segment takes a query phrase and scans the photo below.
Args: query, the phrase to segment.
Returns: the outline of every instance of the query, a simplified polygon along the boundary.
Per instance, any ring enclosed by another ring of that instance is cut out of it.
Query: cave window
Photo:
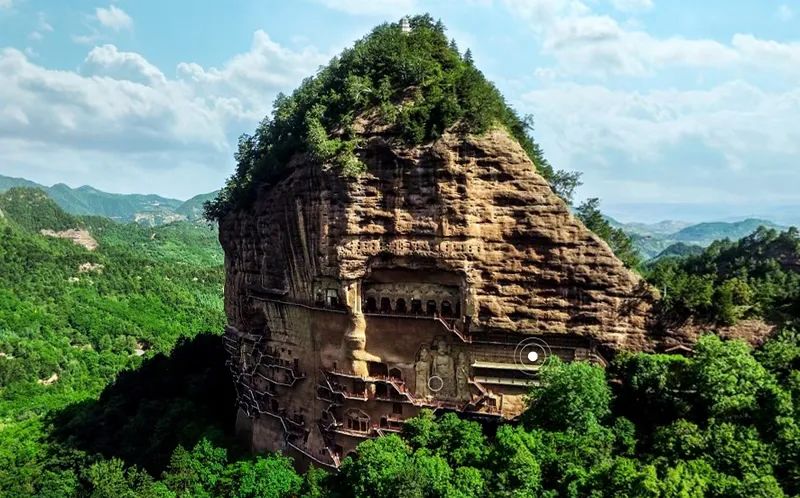
[[[396,302],[396,309],[395,307],[396,312],[401,313],[407,313],[406,302],[403,298],[399,298]]]
[[[377,362],[368,362],[368,372],[369,376],[374,377],[388,377],[388,367],[385,363]]]
[[[383,416],[385,417],[381,417],[380,422],[380,427],[385,428],[389,427],[388,426],[388,424],[387,417]]]
[[[376,389],[375,393],[377,397],[384,398],[388,397],[388,393],[386,384],[381,383],[377,383],[375,387]]]
[[[441,312],[443,316],[450,317],[453,315],[452,307],[450,302],[446,300],[444,300],[441,304]]]
[[[361,432],[367,432],[369,427],[369,416],[363,412],[356,410],[352,410],[347,413],[347,425],[348,429],[349,429]]]
[[[389,370],[389,377],[393,379],[400,380],[402,380],[402,373],[400,369],[398,368],[393,368]]]
[[[393,414],[402,415],[403,411],[403,407],[401,403],[393,403]]]
[[[431,315],[435,315],[437,310],[436,302],[432,300],[428,300],[426,306],[426,314]]]
[[[326,302],[329,307],[338,307],[339,301],[338,293],[336,289],[327,289],[326,296]]]
[[[387,297],[383,297],[380,301],[380,311],[383,313],[389,313],[392,311],[391,308],[390,299]]]
[[[272,412],[277,412],[278,410],[278,403],[276,400],[272,399],[271,401],[270,399],[270,407]]]
[[[316,291],[315,300],[315,304],[319,306],[323,306],[325,303],[324,295],[321,289]]]
[[[368,312],[373,312],[377,311],[376,302],[376,301],[374,297],[368,297],[366,300],[365,311]]]
[[[422,312],[422,305],[421,300],[417,299],[412,299],[411,302],[411,313],[416,314],[421,314]]]
[[[364,393],[366,389],[366,385],[365,385],[364,381],[363,381],[359,379],[354,379],[353,384],[353,392],[356,394],[360,395]]]

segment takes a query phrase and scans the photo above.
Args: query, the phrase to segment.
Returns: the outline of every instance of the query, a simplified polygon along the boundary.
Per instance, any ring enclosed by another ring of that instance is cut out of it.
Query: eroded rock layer
[[[290,176],[261,192],[251,209],[232,213],[220,221],[220,236],[226,255],[226,310],[230,325],[225,338],[239,392],[241,428],[247,432],[255,449],[284,449],[334,467],[361,439],[396,430],[423,407],[458,410],[482,417],[515,417],[522,409],[522,396],[536,380],[536,370],[547,355],[603,362],[597,348],[651,349],[647,319],[653,295],[639,277],[625,269],[606,244],[581,225],[538,173],[522,149],[505,132],[495,131],[479,137],[447,135],[430,145],[409,149],[393,149],[379,135],[368,139],[361,156],[369,171],[351,180],[298,157]]]

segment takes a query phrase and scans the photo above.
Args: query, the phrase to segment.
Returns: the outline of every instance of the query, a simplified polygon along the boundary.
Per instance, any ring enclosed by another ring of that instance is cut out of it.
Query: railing
[[[314,304],[309,304],[300,302],[275,299],[257,295],[250,293],[249,295],[251,298],[259,301],[298,307],[310,310],[329,312],[341,314],[345,314],[348,312],[342,307],[333,307],[321,306]]]
[[[463,342],[468,344],[472,342],[471,338],[460,331],[459,331],[457,326],[458,322],[457,320],[453,320],[453,324],[451,327],[440,315],[435,315],[435,319],[447,330],[455,335]]]

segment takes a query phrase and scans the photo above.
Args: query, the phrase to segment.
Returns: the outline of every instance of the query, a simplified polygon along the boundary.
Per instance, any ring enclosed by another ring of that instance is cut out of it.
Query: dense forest
[[[711,304],[719,307],[721,291],[735,277],[750,287],[748,306],[735,302],[741,316],[759,316],[781,324],[782,330],[756,350],[740,342],[704,335],[691,357],[644,354],[619,355],[606,370],[583,363],[564,364],[551,359],[529,398],[530,408],[518,421],[490,427],[451,414],[424,413],[406,424],[401,434],[364,442],[336,474],[313,468],[301,475],[283,455],[250,456],[231,433],[236,404],[218,334],[224,322],[221,307],[221,255],[213,228],[180,223],[154,228],[117,224],[101,218],[75,217],[63,212],[39,190],[14,189],[0,196],[0,294],[0,492],[3,496],[190,497],[314,497],[643,496],[686,497],[793,496],[800,492],[800,335],[790,327],[797,316],[798,235],[794,230],[782,234],[763,229],[738,242],[717,242],[700,255],[667,258],[644,270],[672,289],[682,277],[709,280]],[[91,251],[68,240],[42,235],[40,230],[84,229],[98,240],[98,249]],[[688,298],[674,289],[663,312],[684,313]],[[588,205],[581,211],[588,217],[597,206]]]
[[[11,496],[27,496],[32,492],[35,479],[43,479],[43,459],[48,451],[48,417],[65,407],[96,398],[120,371],[134,369],[156,354],[169,352],[181,338],[190,338],[204,332],[220,332],[224,323],[222,308],[222,254],[213,227],[179,223],[153,229],[115,223],[105,218],[75,217],[64,212],[40,190],[16,188],[0,194],[0,368],[0,490]],[[82,229],[98,243],[97,250],[89,250],[68,240],[40,234],[41,230],[57,231]]]
[[[245,206],[252,201],[255,186],[274,181],[285,175],[294,155],[305,152],[322,165],[335,168],[344,176],[358,175],[364,168],[356,153],[360,143],[359,129],[372,123],[386,129],[385,136],[405,145],[415,145],[438,138],[448,129],[457,128],[459,132],[481,133],[495,126],[504,127],[519,142],[539,171],[562,197],[569,199],[578,183],[578,174],[554,170],[530,135],[534,123],[530,117],[522,118],[508,106],[500,92],[474,65],[469,50],[461,54],[454,41],[448,40],[443,24],[425,15],[410,18],[411,31],[404,34],[399,23],[384,23],[335,58],[314,76],[306,79],[290,96],[280,94],[274,102],[272,114],[264,119],[253,135],[242,135],[236,156],[237,169],[215,201],[207,203],[207,215],[214,220],[233,208]]]
[[[761,227],[750,235],[736,241],[724,240],[715,242],[698,254],[689,253],[686,257],[663,257],[643,269],[651,284],[662,291],[660,306],[663,319],[668,322],[680,322],[689,317],[704,323],[731,325],[741,319],[750,318],[762,319],[774,323],[797,322],[800,315],[800,233],[795,227],[782,232]]]

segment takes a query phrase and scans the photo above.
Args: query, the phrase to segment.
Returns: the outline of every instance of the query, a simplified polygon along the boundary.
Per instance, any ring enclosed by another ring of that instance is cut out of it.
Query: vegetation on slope
[[[710,334],[699,341],[694,357],[640,354],[619,356],[607,370],[581,362],[565,364],[553,359],[542,372],[542,384],[531,392],[529,408],[518,423],[503,423],[494,431],[450,413],[437,418],[428,410],[405,424],[402,433],[363,442],[335,475],[314,468],[302,476],[292,469],[289,459],[278,454],[241,459],[204,439],[188,449],[177,447],[162,470],[147,472],[118,455],[88,462],[54,458],[47,479],[37,479],[33,489],[42,496],[52,496],[56,485],[69,496],[250,497],[383,498],[402,496],[439,498],[565,496],[622,497],[783,497],[800,493],[800,397],[800,334],[787,330],[754,353],[739,341],[724,342]],[[139,410],[135,425],[122,423],[122,427],[159,427],[163,414]],[[100,432],[87,431],[82,438],[104,441],[113,423]],[[138,383],[125,382],[121,393],[139,391]],[[124,396],[118,402],[130,407],[133,402]],[[170,371],[190,368],[188,361]],[[128,413],[124,411],[115,418],[122,421]]]
[[[530,408],[517,424],[503,424],[492,430],[450,414],[437,419],[427,412],[406,424],[402,434],[364,442],[336,475],[314,469],[301,476],[282,455],[248,457],[232,442],[233,395],[219,338],[198,332],[221,329],[221,262],[213,231],[184,223],[153,229],[112,223],[100,218],[74,218],[47,207],[47,200],[36,192],[24,191],[0,198],[0,211],[5,213],[0,230],[0,496],[186,497],[191,496],[343,497],[678,496],[780,496],[800,494],[800,334],[787,328],[754,353],[743,343],[705,336],[691,358],[666,355],[622,355],[606,371],[584,363],[563,364],[553,360],[542,373],[541,385],[531,393]],[[742,278],[752,290],[752,309],[797,319],[796,274],[798,266],[798,233],[763,230],[741,242],[717,242],[705,254],[684,259],[666,258],[687,278],[706,276],[722,288],[730,278]],[[93,253],[68,241],[39,236],[38,230],[54,223],[66,228],[83,225],[101,242]],[[104,267],[84,273],[77,268],[87,262]],[[195,337],[166,355],[181,337]],[[146,343],[150,351],[142,358],[135,353]],[[712,292],[712,304],[723,295]]]
[[[101,216],[124,222],[136,221],[141,224],[159,225],[179,220],[183,217],[189,221],[198,222],[204,220],[204,203],[215,198],[219,192],[198,195],[184,202],[151,194],[119,194],[104,192],[88,186],[83,186],[75,189],[63,184],[46,187],[25,179],[8,177],[0,175],[0,193],[16,188],[40,189],[59,207],[68,214],[83,216]]]
[[[691,255],[685,258],[663,258],[649,265],[646,271],[649,282],[662,291],[661,310],[665,318],[672,321],[681,321],[691,316],[703,322],[731,324],[742,318],[760,318],[775,323],[797,322],[800,311],[800,235],[796,227],[783,232],[761,227],[750,235],[735,242],[727,240],[714,242],[699,255]]]
[[[576,216],[582,221],[585,226],[609,244],[609,246],[618,258],[629,268],[637,268],[641,263],[641,259],[637,250],[634,246],[633,239],[625,232],[620,228],[616,228],[612,226],[607,217],[604,216],[599,209],[599,198],[590,198],[584,202],[575,209]]]
[[[500,93],[474,65],[469,51],[461,55],[453,42],[448,41],[443,24],[426,15],[410,18],[411,32],[403,33],[398,23],[380,25],[351,48],[347,49],[293,92],[291,96],[279,95],[274,103],[272,115],[265,117],[253,135],[242,135],[236,156],[237,169],[215,201],[207,204],[208,218],[217,219],[230,210],[251,203],[256,185],[273,182],[288,173],[292,156],[305,152],[318,162],[335,168],[343,175],[357,175],[364,168],[357,155],[360,140],[356,121],[360,118],[372,119],[389,126],[389,133],[400,143],[414,145],[435,139],[454,126],[464,132],[481,133],[493,126],[503,126],[518,140],[538,169],[554,186],[557,192],[568,198],[577,184],[577,174],[554,171],[528,133],[533,120],[522,119],[508,106]]]
[[[15,189],[0,196],[0,209],[5,217],[0,228],[0,449],[0,490],[16,489],[10,496],[28,496],[30,481],[42,471],[40,459],[46,447],[43,440],[50,431],[44,423],[45,416],[70,404],[94,398],[120,371],[137,367],[147,356],[171,350],[181,337],[192,337],[203,331],[222,331],[224,320],[221,297],[223,273],[220,248],[212,230],[183,223],[148,230],[134,225],[119,225],[100,218],[77,218],[63,212],[39,190]],[[40,235],[39,229],[62,230],[79,227],[88,229],[101,245],[92,252],[69,241]]]

